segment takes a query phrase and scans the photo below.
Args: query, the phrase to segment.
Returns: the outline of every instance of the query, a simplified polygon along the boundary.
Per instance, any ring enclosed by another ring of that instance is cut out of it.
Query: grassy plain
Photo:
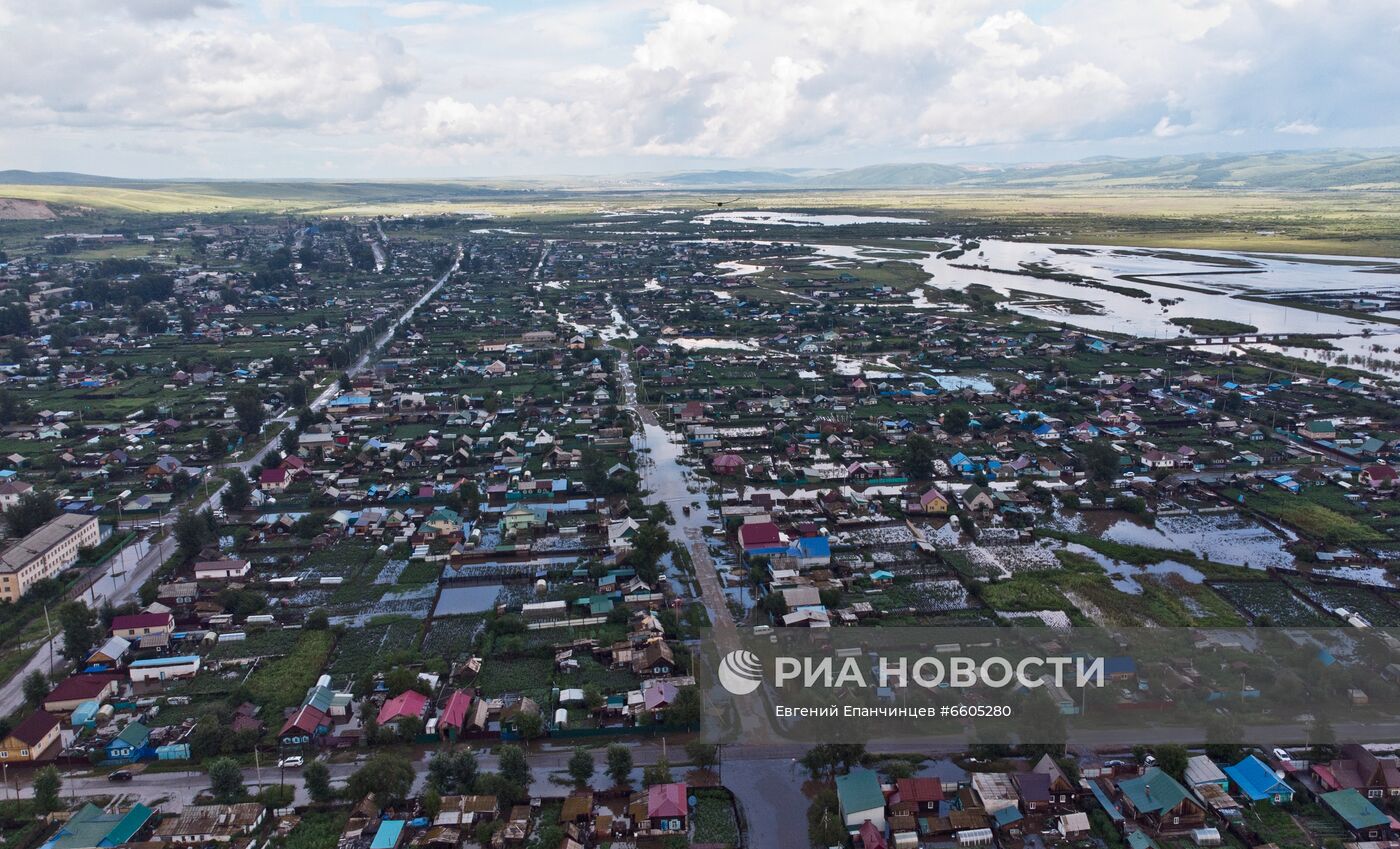
[[[896,189],[746,190],[734,209],[845,210],[910,215],[957,233],[959,226],[1006,237],[1028,237],[1072,243],[1296,253],[1400,256],[1400,204],[1393,193],[1374,191],[1314,191],[1278,192],[1160,189],[924,190]],[[365,216],[445,213],[494,215],[499,226],[549,225],[601,211],[700,210],[709,207],[695,190],[564,190],[517,183],[288,181],[276,182],[129,183],[120,186],[0,185],[0,196],[44,201],[69,214],[172,213],[281,213]],[[56,230],[71,224],[60,220],[47,225]]]

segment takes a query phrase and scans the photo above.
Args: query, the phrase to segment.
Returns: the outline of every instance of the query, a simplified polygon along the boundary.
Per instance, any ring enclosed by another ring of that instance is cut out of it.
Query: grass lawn
[[[731,804],[724,793],[718,791],[701,789],[696,791],[697,803],[693,818],[695,843],[734,846],[738,840],[738,824]]]
[[[261,665],[252,673],[247,682],[256,702],[262,706],[264,715],[280,716],[283,709],[300,704],[306,692],[316,681],[330,653],[334,639],[330,631],[301,631],[293,650],[284,657]]]

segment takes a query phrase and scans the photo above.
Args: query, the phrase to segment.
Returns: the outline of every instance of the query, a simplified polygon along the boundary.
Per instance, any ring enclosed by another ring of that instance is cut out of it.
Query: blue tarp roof
[[[1293,791],[1283,780],[1277,777],[1272,769],[1253,755],[1248,755],[1235,765],[1225,767],[1224,772],[1251,801],[1258,801],[1270,799],[1277,794],[1291,798]]]
[[[371,849],[394,849],[397,845],[404,829],[405,821],[399,820],[384,820],[380,825],[371,844]]]

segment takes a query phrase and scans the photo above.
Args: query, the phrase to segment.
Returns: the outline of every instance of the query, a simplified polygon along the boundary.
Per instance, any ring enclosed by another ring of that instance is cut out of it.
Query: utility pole
[[[49,672],[51,678],[54,674],[55,664],[54,654],[53,637],[48,611],[47,602],[44,605],[44,611],[46,631],[46,635],[48,639],[48,643],[50,659],[50,665]]]

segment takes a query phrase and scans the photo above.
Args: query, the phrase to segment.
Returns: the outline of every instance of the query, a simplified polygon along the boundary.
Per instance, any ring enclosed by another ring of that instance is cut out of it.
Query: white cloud
[[[1321,128],[1314,124],[1300,120],[1295,120],[1290,122],[1280,124],[1275,127],[1274,131],[1281,134],[1300,135],[1315,135],[1321,132]]]
[[[246,146],[245,162],[281,156],[317,169],[324,162],[384,162],[393,167],[510,162],[541,168],[596,158],[642,170],[670,160],[787,163],[797,158],[829,164],[929,155],[928,150],[995,147],[1028,153],[1056,144],[1091,153],[1131,142],[1143,149],[1277,143],[1280,137],[1308,138],[1314,144],[1377,132],[1376,144],[1397,143],[1386,116],[1400,114],[1400,57],[1378,33],[1398,31],[1400,4],[1386,0],[1188,0],[1066,0],[1058,5],[1000,0],[809,0],[789,5],[753,0],[589,0],[519,9],[448,0],[329,0],[285,6],[269,0],[112,0],[0,1],[0,108],[7,118],[0,136],[9,155],[39,166],[68,167],[80,151],[126,143],[133,159],[158,133],[191,150],[190,163],[220,139]]]

